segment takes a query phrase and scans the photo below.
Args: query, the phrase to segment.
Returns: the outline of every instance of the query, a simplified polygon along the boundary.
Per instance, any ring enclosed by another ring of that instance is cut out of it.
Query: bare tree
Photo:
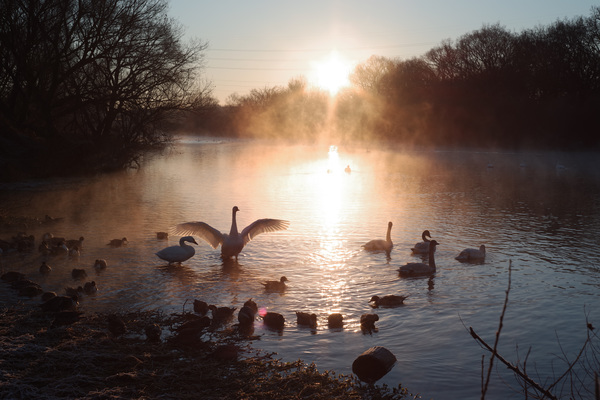
[[[42,141],[44,147],[65,148],[66,141],[81,154],[91,152],[95,154],[108,153],[117,155],[109,164],[117,168],[131,161],[141,148],[163,143],[168,140],[166,129],[176,113],[199,104],[199,92],[193,93],[206,44],[198,41],[183,45],[183,31],[167,14],[167,2],[163,0],[54,0],[0,0],[0,7],[3,11],[0,20],[0,77],[0,115],[18,129],[28,131]],[[211,97],[205,86],[200,97]]]

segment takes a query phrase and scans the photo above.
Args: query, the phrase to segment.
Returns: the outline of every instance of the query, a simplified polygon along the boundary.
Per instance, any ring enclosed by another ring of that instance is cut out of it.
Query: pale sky
[[[235,92],[243,96],[252,89],[287,85],[291,79],[303,76],[312,84],[319,84],[316,70],[337,50],[338,63],[351,67],[366,60],[372,55],[404,59],[422,55],[446,39],[455,39],[480,28],[485,24],[499,24],[512,31],[517,32],[540,25],[546,26],[559,19],[590,15],[591,7],[600,3],[588,0],[321,0],[286,1],[282,0],[257,0],[243,1],[221,0],[170,0],[170,15],[180,23],[186,32],[186,38],[196,38],[210,45],[205,53],[204,78],[212,82],[214,89],[213,94],[223,105],[228,96]]]

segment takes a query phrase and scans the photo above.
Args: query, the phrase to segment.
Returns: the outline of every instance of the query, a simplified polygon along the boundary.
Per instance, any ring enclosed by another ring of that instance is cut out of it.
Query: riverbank
[[[110,323],[114,318],[101,314],[88,315],[84,313],[78,321],[65,325],[56,324],[56,316],[30,304],[19,303],[0,308],[0,397],[14,399],[44,398],[49,399],[129,399],[133,398],[156,399],[352,399],[402,399],[415,398],[402,388],[370,387],[353,376],[338,375],[330,371],[319,372],[314,364],[308,365],[300,361],[285,363],[277,360],[274,354],[264,354],[251,346],[251,342],[260,338],[242,334],[235,327],[223,330],[208,330],[189,341],[178,335],[178,329],[193,316],[187,313],[167,315],[157,312],[128,312],[116,316],[125,323],[126,333],[111,332]],[[150,326],[160,327],[160,338],[153,340],[146,330]]]

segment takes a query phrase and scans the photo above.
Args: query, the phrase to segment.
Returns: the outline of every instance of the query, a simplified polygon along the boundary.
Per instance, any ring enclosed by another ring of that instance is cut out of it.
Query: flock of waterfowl
[[[195,248],[186,243],[198,244],[192,235],[202,238],[214,248],[221,246],[221,255],[224,260],[237,257],[247,243],[259,234],[286,229],[289,225],[288,221],[276,219],[258,219],[238,233],[236,214],[240,210],[236,205],[232,210],[232,222],[229,234],[223,234],[204,222],[188,222],[177,225],[173,231],[181,237],[177,246],[169,246],[154,254],[170,264],[185,262],[195,255]],[[66,287],[64,295],[43,291],[40,285],[26,278],[23,274],[12,271],[2,275],[2,280],[9,282],[19,295],[32,297],[42,295],[42,310],[57,313],[52,326],[69,324],[78,321],[82,313],[76,309],[82,294],[93,295],[98,291],[95,281],[88,281],[77,287]],[[428,258],[428,262],[409,262],[398,269],[400,277],[429,276],[436,272],[435,251],[439,243],[431,238],[431,233],[426,229],[422,234],[422,241],[415,244],[411,249],[413,255],[420,255]],[[284,315],[270,311],[260,311],[255,302],[250,298],[238,312],[238,321],[241,328],[253,324],[257,314],[261,317],[266,326],[273,329],[283,329],[285,322]],[[46,256],[63,254],[69,257],[78,257],[83,245],[84,237],[74,240],[66,240],[47,233],[43,237],[38,250]],[[199,300],[194,300],[194,309],[203,319],[194,322],[194,330],[202,329],[215,323],[221,323],[231,318],[236,308],[211,305]],[[382,251],[389,255],[393,248],[391,237],[392,222],[390,221],[387,228],[386,238],[369,241],[362,246],[366,251]],[[383,307],[394,307],[402,305],[408,296],[391,294],[383,296],[373,295],[368,303],[374,308]],[[481,245],[479,249],[467,248],[455,258],[462,262],[482,262],[485,258],[485,246]],[[297,311],[296,316],[297,324],[315,329],[317,325],[317,314]],[[379,318],[377,314],[369,313],[361,315],[360,321],[363,332],[371,332],[376,330],[375,323]],[[286,288],[287,277],[283,276],[279,279],[262,283],[266,292],[283,292]],[[34,246],[34,237],[22,235],[13,238],[13,242],[8,248],[30,248]],[[335,313],[327,316],[328,328],[343,328],[343,314]],[[74,268],[71,275],[74,280],[84,281],[88,276],[84,269]],[[92,267],[98,272],[108,268],[105,259],[96,259]],[[111,240],[107,245],[113,247],[120,247],[128,243],[126,238]],[[49,274],[53,269],[44,260],[38,270],[42,274]],[[157,239],[168,239],[168,232],[157,232]],[[6,248],[8,242],[1,242],[0,248]],[[212,320],[206,319],[209,311],[212,315]]]
[[[170,246],[156,253],[158,257],[172,264],[184,262],[194,256],[195,252],[194,248],[186,243],[197,243],[192,235],[200,236],[215,249],[221,244],[221,255],[224,260],[235,257],[236,260],[243,247],[254,237],[261,233],[285,229],[290,225],[288,221],[273,219],[259,219],[248,226],[239,233],[237,228],[236,215],[239,209],[236,205],[232,210],[232,222],[229,235],[220,232],[204,222],[189,222],[178,224],[174,231],[177,235],[187,235],[180,238],[179,246]],[[411,249],[413,254],[427,256],[428,262],[412,262],[400,267],[398,271],[400,275],[408,277],[433,275],[436,271],[435,258],[434,254],[439,243],[432,239],[429,230],[425,230],[422,234],[422,242],[418,242]],[[391,237],[392,221],[388,225],[385,239],[374,239],[361,246],[368,251],[383,251],[389,256],[393,248]],[[382,307],[393,307],[401,305],[408,296],[398,295],[387,295],[382,297],[373,296],[369,302],[373,308]],[[238,321],[242,326],[253,322],[258,309],[253,301],[249,300],[240,310],[238,316]],[[455,258],[460,261],[471,262],[482,262],[485,257],[485,246],[481,245],[480,249],[465,249]],[[273,312],[267,312],[261,315],[266,326],[276,329],[283,328],[285,321],[283,315]],[[296,315],[298,325],[308,326],[314,329],[317,325],[317,314],[297,311]],[[283,276],[278,280],[262,282],[266,292],[283,292],[286,288],[287,277]],[[374,323],[380,318],[375,314],[369,313],[361,316],[361,328],[371,333],[375,328]],[[334,328],[343,326],[343,316],[337,313],[328,316],[328,327]],[[207,304],[195,299],[195,311],[205,316],[209,309],[207,306],[199,307],[198,304]],[[235,308],[219,308],[221,314],[231,317]],[[213,319],[222,319],[217,316],[213,309]]]

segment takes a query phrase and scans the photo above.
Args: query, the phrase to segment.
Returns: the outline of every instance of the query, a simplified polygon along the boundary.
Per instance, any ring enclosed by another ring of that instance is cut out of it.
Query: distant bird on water
[[[127,244],[128,242],[127,238],[125,237],[121,238],[123,239],[113,239],[106,245],[113,247],[120,247]]]
[[[179,246],[171,246],[163,249],[155,253],[159,258],[168,262],[169,264],[176,263],[180,264],[194,256],[196,250],[191,246],[184,243],[187,242],[198,244],[192,236],[187,236],[180,238]]]
[[[383,250],[389,255],[393,247],[393,244],[391,238],[391,229],[393,225],[391,221],[388,224],[387,232],[385,240],[381,239],[375,239],[368,242],[362,246],[365,250],[372,251],[379,251]]]
[[[221,256],[224,260],[235,257],[236,262],[239,254],[247,243],[251,241],[256,236],[262,233],[287,229],[289,222],[284,220],[274,219],[259,219],[250,224],[239,233],[236,221],[236,214],[240,209],[235,205],[232,210],[232,222],[229,235],[224,234],[204,222],[189,222],[178,224],[175,229],[175,234],[186,235],[196,235],[203,239],[215,249],[221,244]]]

